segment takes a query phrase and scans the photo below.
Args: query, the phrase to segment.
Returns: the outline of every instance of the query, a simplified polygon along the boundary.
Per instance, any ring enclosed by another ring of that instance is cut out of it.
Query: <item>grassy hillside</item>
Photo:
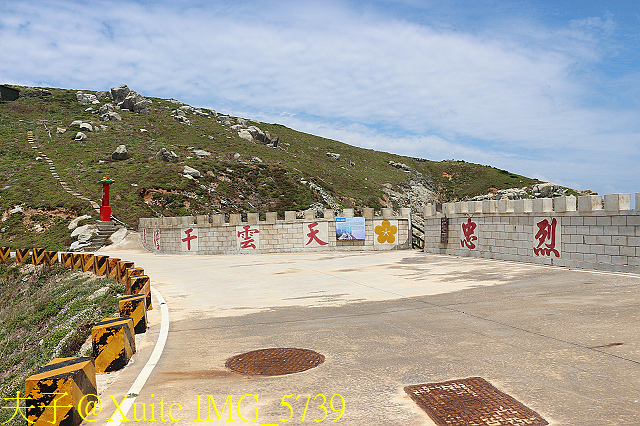
[[[340,142],[302,133],[278,124],[248,122],[280,138],[279,150],[240,138],[236,131],[219,123],[215,119],[188,114],[191,125],[181,124],[169,115],[180,104],[153,97],[148,114],[121,113],[122,121],[100,122],[98,117],[76,101],[75,91],[49,88],[50,96],[26,97],[13,102],[0,103],[0,211],[2,215],[0,245],[21,246],[41,246],[53,249],[64,249],[70,243],[66,226],[72,218],[85,213],[97,215],[88,204],[64,192],[52,176],[45,161],[36,159],[36,154],[27,141],[27,131],[33,131],[36,144],[54,163],[60,177],[76,191],[99,203],[101,195],[99,180],[106,174],[116,181],[111,188],[111,203],[114,216],[135,228],[139,217],[278,211],[307,209],[314,202],[324,203],[322,197],[303,183],[301,179],[318,184],[344,208],[395,207],[383,190],[383,185],[397,190],[410,174],[389,165],[389,161],[403,163],[422,175],[435,191],[439,201],[464,199],[497,189],[530,186],[538,181],[494,168],[460,161],[430,161],[354,147]],[[74,119],[109,127],[106,131],[85,132],[89,138],[82,142],[72,141],[79,128],[68,127]],[[152,158],[162,148],[174,151],[179,157],[176,162],[166,163]],[[131,157],[123,161],[111,161],[111,154],[119,144],[125,144]],[[204,175],[195,181],[184,178],[181,173],[185,165],[195,168]],[[194,148],[211,152],[210,156],[199,156],[193,153]],[[340,161],[329,158],[327,152],[340,153]],[[23,212],[8,214],[16,205],[22,205]],[[64,134],[56,134],[56,127],[67,128]],[[17,87],[24,93],[31,89]],[[100,99],[102,105],[110,100]]]
[[[48,268],[43,266],[17,265],[12,262],[0,263],[0,398],[15,398],[17,390],[24,396],[24,380],[56,357],[83,356],[90,355],[80,353],[81,346],[90,334],[91,328],[100,320],[117,312],[117,294],[123,294],[125,288],[111,280],[96,277],[91,273],[72,272],[59,267]],[[4,424],[13,414],[13,410],[2,409],[0,413],[0,424]],[[8,425],[27,425],[26,421],[18,414]],[[6,406],[16,403],[4,400]]]

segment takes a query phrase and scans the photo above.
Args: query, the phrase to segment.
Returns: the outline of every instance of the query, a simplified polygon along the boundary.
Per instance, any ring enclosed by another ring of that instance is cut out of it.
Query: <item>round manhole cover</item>
[[[257,350],[234,356],[226,361],[225,366],[229,369],[239,373],[251,375],[282,375],[300,372],[313,368],[324,362],[325,358],[323,355],[311,350],[294,348],[270,348]]]

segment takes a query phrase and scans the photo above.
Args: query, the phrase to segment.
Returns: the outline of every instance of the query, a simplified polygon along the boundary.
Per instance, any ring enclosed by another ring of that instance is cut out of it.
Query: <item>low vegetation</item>
[[[90,349],[81,354],[81,347],[90,335],[91,328],[102,319],[116,314],[118,296],[124,293],[124,287],[111,280],[97,277],[91,273],[72,272],[58,266],[52,267],[16,264],[11,261],[0,264],[0,398],[15,398],[18,390],[24,396],[24,380],[56,357],[85,356],[90,355]],[[14,415],[14,410],[2,409],[0,413],[0,424],[4,424]],[[19,414],[7,425],[27,425],[26,421]],[[16,405],[13,401],[2,399],[2,406]]]

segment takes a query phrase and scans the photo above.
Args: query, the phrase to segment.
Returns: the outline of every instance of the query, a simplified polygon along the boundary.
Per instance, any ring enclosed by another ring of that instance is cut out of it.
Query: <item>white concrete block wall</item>
[[[493,201],[495,208],[487,201],[483,202],[482,212],[455,213],[465,211],[465,207],[459,207],[454,203],[443,204],[443,213],[437,213],[430,205],[424,210],[433,213],[425,217],[425,252],[530,262],[569,267],[640,273],[640,193],[635,193],[635,210],[630,208],[631,194],[611,194],[604,197],[589,195],[576,198],[571,196],[552,199],[533,199],[530,210],[527,200],[507,200]],[[540,230],[536,224],[536,219],[554,219],[558,222],[559,250],[560,257],[535,255],[534,250],[536,233]],[[478,238],[473,249],[461,246],[462,225],[470,219],[477,225],[473,235]],[[449,235],[447,244],[440,244],[440,221],[443,216],[449,217]]]
[[[305,236],[308,232],[307,224],[312,221],[312,214],[306,211],[300,215],[306,219],[296,219],[296,212],[285,212],[284,220],[278,220],[276,212],[266,212],[266,221],[260,221],[258,214],[249,214],[246,222],[242,222],[242,215],[235,214],[229,215],[229,222],[225,224],[223,215],[169,218],[140,218],[139,223],[139,230],[143,239],[143,246],[150,251],[174,254],[230,254],[250,252],[262,253],[308,251],[374,250],[411,249],[411,217],[409,208],[396,213],[391,209],[384,209],[382,216],[374,216],[372,210],[365,211],[365,240],[345,241],[336,241],[336,231],[335,214],[333,210],[325,210],[323,218],[313,219],[313,221],[326,222],[328,230],[328,246],[305,247]],[[398,220],[397,244],[389,245],[374,244],[374,220]],[[245,226],[250,225],[259,229],[259,244],[257,249],[237,249],[236,226]],[[182,246],[183,231],[184,227],[194,227],[198,236],[198,250],[194,252],[184,250]],[[353,209],[346,209],[339,216],[344,217],[354,217]],[[159,250],[154,243],[154,232],[159,232]]]

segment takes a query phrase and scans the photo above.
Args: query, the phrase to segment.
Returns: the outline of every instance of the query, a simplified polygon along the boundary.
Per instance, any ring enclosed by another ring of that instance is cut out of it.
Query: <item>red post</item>
[[[102,204],[100,210],[99,221],[103,221],[107,222],[111,220],[111,208],[109,205],[109,185],[115,181],[111,179],[107,176],[100,181],[102,184]]]

